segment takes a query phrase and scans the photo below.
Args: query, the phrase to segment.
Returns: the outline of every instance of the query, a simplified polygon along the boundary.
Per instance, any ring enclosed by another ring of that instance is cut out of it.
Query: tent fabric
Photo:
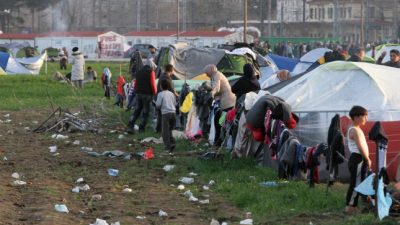
[[[398,44],[382,44],[384,45],[380,45],[375,48],[375,60],[376,60],[381,56],[382,52],[386,51],[387,54],[386,55],[383,59],[382,62],[383,63],[390,61],[390,50],[395,49],[399,50],[400,52],[400,45]],[[371,50],[366,53],[366,56],[372,57],[372,50]]]
[[[281,56],[273,54],[268,54],[268,55],[274,62],[277,66],[279,70],[283,70],[283,69],[287,70],[292,71],[298,63],[300,61],[297,59],[295,59]]]
[[[225,54],[225,50],[221,49],[207,48],[199,48],[177,45],[170,45],[170,49],[168,53],[168,62],[173,65],[175,70],[174,75],[178,78],[182,80],[186,79],[190,79],[202,73],[205,66],[209,64],[216,64],[223,58]]]
[[[326,52],[332,52],[332,50],[327,48],[316,48],[318,49],[314,49],[304,55],[300,58],[300,62],[308,62],[313,63],[317,61],[320,58],[324,56]]]
[[[0,75],[6,75],[5,71],[0,67]]]
[[[7,74],[25,74],[38,75],[42,66],[45,61],[47,57],[47,51],[39,56],[26,58],[17,58],[9,57],[8,60],[6,69],[5,69]]]
[[[10,56],[10,54],[2,52],[0,52],[0,67],[4,70],[6,69],[8,62],[8,60]]]
[[[397,91],[400,78],[399,69],[385,66],[361,62],[334,61],[320,66],[298,78],[280,89],[274,92],[275,95],[284,99],[292,107],[292,111],[299,115],[300,119],[295,130],[297,134],[301,137],[302,143],[311,146],[326,141],[327,132],[331,119],[335,114],[346,115],[353,105],[360,105],[368,109],[369,113],[368,118],[371,121],[396,121],[400,120],[400,92]]]

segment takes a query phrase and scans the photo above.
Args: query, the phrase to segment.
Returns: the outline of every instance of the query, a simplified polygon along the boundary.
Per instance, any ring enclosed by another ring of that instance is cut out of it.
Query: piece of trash
[[[56,211],[64,213],[69,213],[69,211],[66,205],[64,204],[55,204],[55,205],[54,207]]]
[[[133,190],[130,188],[126,188],[122,190],[124,191],[122,192],[127,193],[131,193]]]
[[[134,130],[137,131],[139,131],[139,126],[135,124],[134,126]]]
[[[118,139],[123,139],[125,136],[122,134],[121,133],[118,137]]]
[[[214,180],[210,180],[208,186],[212,186],[215,185],[215,181]]]
[[[116,133],[118,131],[114,130],[110,130],[109,133]]]
[[[161,137],[159,138],[152,137],[148,137],[140,141],[140,143],[147,143],[152,142],[156,144],[162,144],[163,142]]]
[[[191,196],[190,198],[189,196],[189,201],[192,202],[197,202],[198,200],[199,199],[193,196]]]
[[[185,188],[185,186],[181,184],[182,185],[178,185],[177,189],[180,190],[184,190]]]
[[[165,165],[163,168],[164,171],[167,172],[172,171],[170,170],[174,169],[175,165]]]
[[[10,114],[6,114],[4,115],[2,116],[4,117],[10,117]]]
[[[185,184],[190,184],[194,183],[194,178],[184,177],[182,177],[178,180],[181,182]]]
[[[102,195],[98,194],[94,194],[96,195],[92,195],[91,199],[97,201],[101,200],[102,199]]]
[[[228,223],[226,222],[222,222],[221,225],[228,225]]]
[[[204,184],[202,188],[205,190],[209,190],[209,186],[205,185]]]
[[[188,198],[192,197],[193,195],[193,194],[190,190],[186,190],[188,191],[184,192],[184,196]]]
[[[79,190],[86,191],[90,190],[90,186],[88,184],[84,184],[86,185],[79,187],[81,189]]]
[[[36,121],[32,121],[33,124],[38,124],[40,122]]]
[[[72,192],[77,193],[81,192],[80,191],[80,188],[77,186],[73,188],[72,191]]]
[[[119,170],[115,169],[108,169],[108,174],[111,176],[118,176]]]
[[[3,122],[7,123],[11,123],[13,121],[10,119],[8,119]]]
[[[135,218],[142,220],[146,219],[146,217],[144,216],[138,216]]]
[[[12,185],[15,186],[22,186],[28,184],[24,181],[18,180],[14,180],[16,181],[13,181]]]
[[[269,187],[277,187],[278,185],[279,184],[275,181],[267,181],[259,183],[260,186]]]
[[[172,130],[172,135],[174,139],[185,139],[187,138],[186,134],[182,131],[174,130]]]
[[[61,154],[57,152],[53,154],[53,156],[57,156]]]
[[[246,218],[248,219],[252,218],[252,213],[250,212],[246,212]]]
[[[55,153],[57,150],[57,146],[55,145],[53,146],[51,146],[49,147],[50,153]]]
[[[30,127],[24,127],[25,130],[29,131],[30,129]]]
[[[84,182],[84,178],[81,177],[77,179],[76,182],[76,183],[80,183]]]
[[[96,218],[96,220],[94,224],[89,224],[92,225],[109,225],[106,220],[104,220]]]
[[[240,225],[252,225],[253,224],[253,220],[251,219],[246,219],[241,221],[240,220]]]
[[[215,220],[213,217],[210,223],[210,225],[220,225],[219,221]]]
[[[120,225],[120,222],[118,221],[116,222],[109,224],[111,225]]]
[[[149,147],[144,153],[144,158],[145,160],[149,160],[155,157],[154,156],[154,155],[152,147]]]
[[[81,151],[93,151],[93,148],[89,147],[81,147]]]
[[[191,173],[190,171],[189,176],[197,176],[199,174],[192,172]]]
[[[249,176],[250,179],[255,180],[257,178],[254,176]]]
[[[132,144],[128,144],[128,147],[132,147]]]
[[[54,139],[61,140],[68,139],[68,136],[63,135],[59,134],[53,134],[51,137]]]
[[[7,134],[13,135],[14,133],[14,131],[13,130],[9,130],[8,129]]]
[[[199,203],[202,204],[209,204],[210,200],[209,202],[209,199],[204,199],[206,200],[200,200]]]
[[[15,179],[19,179],[20,177],[21,176],[17,173],[16,172],[12,173],[11,177]]]
[[[161,210],[160,210],[158,214],[160,217],[167,217],[168,215],[165,211]]]
[[[7,161],[8,160],[6,156],[4,156],[3,159],[3,161]]]
[[[76,145],[80,145],[80,141],[78,140],[76,140],[71,144]]]
[[[309,225],[313,225],[312,220],[311,222],[310,220]]]

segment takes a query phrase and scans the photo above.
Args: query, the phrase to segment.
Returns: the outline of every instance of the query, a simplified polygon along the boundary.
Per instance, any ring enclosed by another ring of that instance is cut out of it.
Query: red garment
[[[235,108],[234,108],[229,111],[228,112],[226,116],[226,121],[229,123],[233,122],[234,119],[236,114],[237,109]]]
[[[270,132],[271,126],[271,117],[272,111],[268,109],[266,112],[266,114],[264,120],[264,127],[265,131],[266,135],[265,133],[264,143],[266,144],[270,144],[271,142]]]
[[[124,91],[123,87],[125,83],[125,79],[124,78],[121,74],[118,78],[117,83],[117,91],[120,96],[124,96]]]

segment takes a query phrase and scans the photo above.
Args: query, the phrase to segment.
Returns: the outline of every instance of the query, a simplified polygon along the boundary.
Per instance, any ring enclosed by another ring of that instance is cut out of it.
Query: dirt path
[[[47,112],[30,111],[10,112],[2,111],[0,117],[0,149],[0,179],[4,182],[0,182],[0,224],[44,224],[54,225],[87,224],[94,223],[97,218],[106,219],[109,223],[119,221],[123,224],[209,224],[211,217],[216,216],[238,221],[237,215],[244,214],[211,192],[210,194],[214,200],[214,205],[203,205],[191,203],[164,179],[165,175],[159,168],[153,167],[149,169],[143,164],[135,160],[124,161],[113,159],[91,157],[79,150],[80,146],[91,146],[100,149],[116,149],[127,150],[128,140],[110,139],[99,134],[73,133],[68,134],[70,143],[77,139],[81,142],[79,146],[52,139],[49,134],[40,134],[31,132],[37,125],[34,121],[42,122],[47,116]],[[82,176],[91,188],[88,192],[74,193],[70,190],[76,185],[75,180]],[[112,167],[123,168],[124,172],[118,178],[107,176],[107,169]],[[14,172],[18,172],[21,176],[20,180],[26,181],[28,185],[20,186],[11,185],[15,179],[10,176]],[[68,214],[58,212],[54,210],[54,204],[66,204],[69,210]],[[60,154],[56,156],[49,152],[48,146],[57,145]],[[162,218],[157,215],[160,209],[168,213],[168,217]],[[102,200],[92,200],[92,194],[102,194]],[[126,187],[133,189],[131,193],[121,192]],[[137,219],[136,216],[145,216],[144,220]],[[9,117],[3,116],[10,113]]]

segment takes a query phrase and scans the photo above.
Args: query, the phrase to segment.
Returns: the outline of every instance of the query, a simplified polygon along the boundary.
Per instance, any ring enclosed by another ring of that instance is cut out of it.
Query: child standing
[[[162,117],[161,121],[162,131],[162,136],[165,147],[165,150],[171,154],[175,148],[175,140],[172,135],[172,131],[175,125],[176,99],[175,94],[171,92],[171,83],[167,80],[161,80],[161,87],[162,91],[158,93],[156,104],[156,108],[161,110]]]
[[[353,189],[366,178],[367,170],[371,168],[371,161],[369,157],[369,151],[365,137],[361,127],[365,125],[367,120],[368,113],[366,109],[360,106],[353,106],[349,113],[352,123],[347,132],[347,140],[348,148],[351,154],[349,159],[348,166],[350,173],[350,182],[346,198],[346,204],[345,213],[356,213],[359,211],[357,207],[358,200],[359,194]]]

